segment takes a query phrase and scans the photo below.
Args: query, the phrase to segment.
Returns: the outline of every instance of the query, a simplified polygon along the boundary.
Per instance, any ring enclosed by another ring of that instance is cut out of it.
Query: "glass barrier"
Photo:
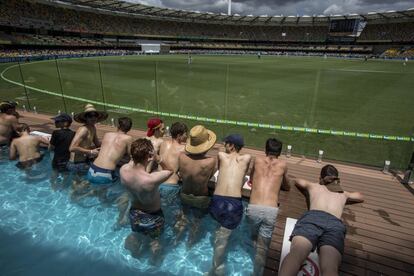
[[[401,68],[401,64],[394,62],[364,64],[360,62],[343,60],[339,61],[313,58],[302,59],[287,57],[263,59],[215,56],[196,56],[190,63],[185,55],[169,56],[141,56],[64,59],[18,64],[0,64],[2,75],[0,83],[1,100],[17,100],[21,108],[44,113],[56,114],[60,110],[70,114],[83,111],[85,103],[93,103],[97,109],[105,110],[110,114],[106,124],[116,124],[117,117],[128,116],[134,120],[133,128],[146,129],[146,121],[152,117],[161,117],[167,126],[176,121],[184,121],[190,128],[197,124],[202,124],[216,132],[219,142],[229,133],[239,133],[244,136],[246,146],[264,150],[265,141],[272,136],[284,142],[283,152],[290,145],[292,154],[317,159],[319,151],[323,151],[323,160],[335,160],[379,167],[383,167],[385,159],[391,161],[391,168],[405,169],[414,149],[412,119],[414,115],[411,91],[406,87],[414,87],[411,69]]]

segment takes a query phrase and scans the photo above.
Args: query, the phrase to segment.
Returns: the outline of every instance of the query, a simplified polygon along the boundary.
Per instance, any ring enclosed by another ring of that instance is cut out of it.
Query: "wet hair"
[[[140,138],[136,140],[131,144],[131,156],[135,164],[137,164],[142,162],[146,160],[154,149],[152,144],[150,140],[142,138]]]
[[[230,142],[225,142],[225,146],[227,143],[229,145],[233,145],[234,149],[235,147],[236,152],[240,152],[240,151],[243,147],[244,146],[234,144]]]
[[[16,130],[19,132],[26,132],[24,131],[30,132],[30,128],[27,124],[23,123],[20,123],[17,128]]]
[[[321,169],[320,178],[320,184],[325,185],[331,184],[332,183],[336,181],[337,181],[338,184],[340,181],[338,170],[332,165],[330,165],[328,164]]]
[[[176,122],[172,124],[170,129],[171,137],[174,139],[178,137],[178,135],[182,135],[188,132],[188,128],[184,123],[178,122]]]
[[[266,155],[271,155],[280,156],[282,150],[282,146],[283,146],[282,142],[278,140],[275,138],[270,138],[266,141],[265,150]]]
[[[122,117],[118,119],[118,128],[122,131],[126,133],[131,130],[132,124],[132,120],[128,117]]]

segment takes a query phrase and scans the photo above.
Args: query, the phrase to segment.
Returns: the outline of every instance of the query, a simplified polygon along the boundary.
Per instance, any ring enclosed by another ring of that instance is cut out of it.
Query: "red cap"
[[[150,137],[154,135],[154,131],[158,128],[160,127],[163,122],[161,119],[157,118],[152,118],[148,120],[147,123],[148,130],[147,131],[147,137]]]

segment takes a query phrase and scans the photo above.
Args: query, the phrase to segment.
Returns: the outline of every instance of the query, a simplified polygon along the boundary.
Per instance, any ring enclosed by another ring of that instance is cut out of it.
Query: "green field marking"
[[[81,102],[86,102],[98,105],[103,105],[108,107],[126,110],[134,112],[144,113],[168,117],[179,118],[204,122],[211,122],[226,125],[232,125],[243,126],[266,129],[274,129],[293,132],[297,132],[321,134],[336,136],[343,136],[356,137],[360,138],[391,141],[414,142],[414,137],[376,134],[370,133],[362,133],[339,130],[333,130],[310,128],[295,126],[286,126],[275,124],[269,124],[253,122],[226,120],[213,118],[201,117],[189,114],[180,114],[156,111],[108,103],[64,94],[30,86],[8,79],[4,75],[8,70],[20,66],[16,64],[17,65],[12,65],[4,69],[1,73],[1,78],[6,82],[38,92],[49,95]],[[27,64],[20,64],[24,66],[42,62],[51,62],[49,61],[40,61]]]

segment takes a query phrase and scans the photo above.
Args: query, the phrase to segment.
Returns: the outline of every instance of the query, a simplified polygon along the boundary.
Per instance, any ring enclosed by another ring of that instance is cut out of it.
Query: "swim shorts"
[[[243,207],[241,198],[217,195],[213,195],[209,208],[209,211],[213,218],[220,223],[220,225],[228,229],[235,229],[240,223],[242,219],[243,215]]]
[[[246,210],[246,215],[251,226],[257,231],[258,231],[259,235],[265,238],[271,238],[276,221],[277,216],[278,214],[279,208],[275,207],[259,205],[249,204]]]
[[[74,162],[70,161],[67,163],[67,167],[68,171],[76,173],[83,174],[88,172],[89,166],[90,163],[86,161],[87,162]]]
[[[115,170],[104,169],[97,166],[92,163],[89,168],[87,176],[88,181],[93,185],[99,186],[100,185],[106,185],[111,184],[117,180],[118,178],[116,175]]]
[[[24,161],[20,161],[15,165],[20,169],[25,169],[29,168],[33,165],[37,163],[41,162],[44,156],[42,155],[41,155],[37,158],[36,158],[29,160]]]
[[[163,230],[165,220],[163,213],[161,209],[155,212],[149,213],[144,212],[134,208],[130,208],[129,215],[131,226],[132,231],[142,233],[151,237],[152,238],[158,238],[161,234]]]
[[[192,194],[186,194],[181,192],[180,195],[181,201],[184,205],[188,205],[188,206],[200,209],[208,209],[210,202],[210,197],[206,196],[195,196]]]
[[[325,245],[329,245],[335,247],[342,255],[344,251],[344,241],[346,233],[346,228],[342,221],[336,217],[326,212],[318,210],[310,210],[305,213],[297,222],[293,231],[291,235],[290,240],[295,236],[303,236],[311,242],[313,246],[312,251]]]

